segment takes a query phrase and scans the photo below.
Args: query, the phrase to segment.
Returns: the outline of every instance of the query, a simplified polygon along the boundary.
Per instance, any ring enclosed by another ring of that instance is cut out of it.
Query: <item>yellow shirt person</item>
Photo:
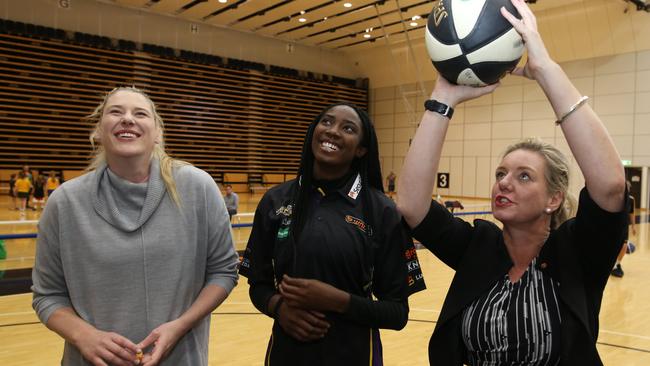
[[[49,196],[60,184],[59,179],[54,176],[49,176],[46,183],[46,188],[48,195]]]
[[[21,195],[22,194],[29,194],[30,191],[32,187],[31,181],[26,177],[22,178],[20,178],[16,180],[15,186],[16,192],[17,192],[20,197]]]
[[[20,208],[20,214],[21,218],[25,216],[25,210],[27,206],[27,202],[32,186],[31,180],[24,174],[21,172],[18,178],[15,183],[15,191],[18,197],[21,201]]]

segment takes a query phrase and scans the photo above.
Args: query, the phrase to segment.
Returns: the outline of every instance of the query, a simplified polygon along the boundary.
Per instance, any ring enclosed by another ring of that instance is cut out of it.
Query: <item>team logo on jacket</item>
[[[362,220],[353,216],[349,215],[345,215],[345,221],[356,226],[363,232],[366,233],[367,227],[366,223]]]
[[[289,228],[287,227],[283,227],[279,229],[277,233],[277,239],[281,239],[279,240],[285,239],[288,237],[289,233]]]
[[[290,217],[292,213],[292,205],[290,204],[286,206],[282,206],[276,210],[276,216],[280,216],[281,215],[285,216]]]

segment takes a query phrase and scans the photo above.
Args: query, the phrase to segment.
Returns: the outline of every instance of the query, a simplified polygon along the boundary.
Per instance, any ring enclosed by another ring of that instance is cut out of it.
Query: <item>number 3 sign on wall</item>
[[[449,188],[449,173],[438,173],[437,176],[437,188]]]

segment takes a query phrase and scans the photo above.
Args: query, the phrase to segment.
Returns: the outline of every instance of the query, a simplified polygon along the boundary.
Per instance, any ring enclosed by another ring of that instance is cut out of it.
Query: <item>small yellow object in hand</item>
[[[142,351],[143,350],[138,350],[136,354],[136,359],[138,362],[139,364],[142,360],[144,355]]]

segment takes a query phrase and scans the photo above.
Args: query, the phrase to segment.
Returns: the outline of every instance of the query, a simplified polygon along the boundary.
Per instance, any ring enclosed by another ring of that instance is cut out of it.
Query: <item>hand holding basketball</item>
[[[497,83],[485,86],[476,87],[461,85],[453,85],[441,75],[439,74],[433,91],[430,98],[444,103],[452,107],[452,108],[459,104],[468,100],[474,99],[486,94],[488,94],[495,90],[501,83]]]
[[[447,0],[436,1],[432,11],[428,18],[425,34],[425,45],[435,68],[449,81],[454,84],[476,86],[482,86],[496,83],[508,72],[514,69],[521,57],[524,49],[521,37],[509,22],[499,12],[500,7],[506,7],[514,14],[518,10],[507,0],[465,0],[461,1]]]
[[[538,31],[536,18],[526,3],[522,0],[510,0],[521,16],[521,20],[517,18],[504,7],[501,8],[501,13],[512,25],[521,36],[527,51],[527,55],[528,59],[524,67],[518,67],[511,73],[513,74],[526,77],[530,79],[537,79],[539,72],[550,65],[555,64],[548,52]]]

